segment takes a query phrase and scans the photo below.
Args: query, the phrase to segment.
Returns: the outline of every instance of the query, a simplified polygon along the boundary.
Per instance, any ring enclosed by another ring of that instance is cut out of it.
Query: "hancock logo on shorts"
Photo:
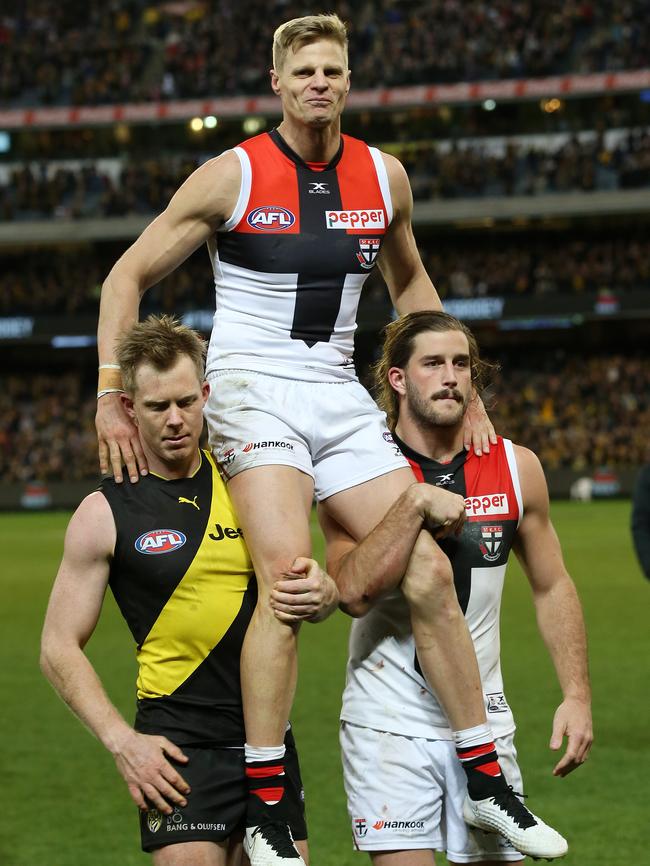
[[[424,821],[419,819],[408,821],[397,820],[391,821],[386,821],[382,819],[378,819],[373,825],[373,829],[377,831],[392,829],[397,829],[405,831],[409,831],[422,830],[424,827]]]
[[[161,828],[163,821],[163,817],[161,813],[156,809],[152,809],[147,812],[147,826],[150,832],[155,833]]]
[[[248,224],[253,228],[260,231],[273,232],[284,231],[290,228],[295,222],[295,215],[290,211],[285,208],[277,206],[261,206],[250,212],[247,217]]]
[[[163,529],[156,529],[144,533],[137,538],[134,545],[138,552],[147,555],[156,555],[169,553],[183,546],[187,540],[185,534],[177,530]]]
[[[335,211],[333,210],[325,211],[326,229],[338,229],[342,230],[355,229],[385,229],[385,220],[384,211],[380,209],[378,210],[349,210]]]
[[[360,237],[359,242],[360,251],[356,255],[361,267],[368,270],[372,268],[381,246],[381,238],[361,239]]]
[[[503,493],[492,493],[484,495],[465,498],[465,506],[468,517],[495,515],[500,514],[509,514],[509,506],[507,494]]]
[[[488,561],[492,562],[498,559],[501,553],[503,530],[501,525],[485,525],[481,527],[482,541],[478,544],[484,558]]]
[[[254,442],[250,442],[245,445],[242,450],[244,453],[248,453],[252,450],[270,448],[282,448],[291,451],[295,450],[293,444],[284,440],[263,440],[265,441]]]
[[[490,693],[486,694],[487,706],[487,713],[508,713],[509,707],[504,694],[500,692],[498,693]]]
[[[362,838],[366,836],[368,828],[367,826],[367,822],[365,818],[355,818],[353,822],[354,824],[354,832],[357,837]]]

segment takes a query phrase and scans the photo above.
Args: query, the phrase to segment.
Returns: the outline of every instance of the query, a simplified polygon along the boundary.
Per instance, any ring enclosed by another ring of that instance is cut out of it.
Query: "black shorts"
[[[243,748],[210,748],[181,746],[189,760],[185,765],[170,759],[191,788],[186,808],[175,806],[171,815],[166,815],[155,809],[140,813],[141,844],[143,850],[148,852],[163,846],[180,842],[201,841],[219,842],[244,829],[248,789],[246,778]],[[294,840],[307,839],[303,790],[298,759],[293,738],[289,731],[285,759],[285,795],[289,812],[289,822]]]

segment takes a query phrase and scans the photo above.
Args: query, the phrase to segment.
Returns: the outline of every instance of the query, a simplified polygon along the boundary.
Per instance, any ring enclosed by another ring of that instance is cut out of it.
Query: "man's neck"
[[[177,480],[192,476],[197,470],[201,461],[201,457],[200,450],[197,448],[193,455],[186,460],[180,461],[167,461],[163,460],[158,456],[149,452],[147,448],[143,446],[150,472],[166,480]]]
[[[278,128],[278,132],[290,148],[306,163],[329,163],[336,155],[339,148],[341,139],[340,128],[340,120],[326,127],[310,127],[292,122],[290,118],[284,118]]]
[[[462,422],[456,426],[448,427],[424,426],[417,423],[413,420],[400,417],[395,429],[397,436],[412,449],[423,456],[441,463],[449,462],[463,449],[463,427]]]

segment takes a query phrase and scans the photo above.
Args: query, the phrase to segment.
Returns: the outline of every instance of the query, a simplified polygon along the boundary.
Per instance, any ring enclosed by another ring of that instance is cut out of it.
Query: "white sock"
[[[264,761],[281,760],[285,757],[286,748],[284,744],[276,746],[264,747],[255,747],[245,743],[244,748],[245,760],[247,764],[256,761]]]

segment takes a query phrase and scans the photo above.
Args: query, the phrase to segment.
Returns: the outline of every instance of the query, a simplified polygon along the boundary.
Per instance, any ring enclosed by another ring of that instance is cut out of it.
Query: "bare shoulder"
[[[544,503],[548,503],[548,489],[542,465],[537,455],[530,448],[515,444],[513,446],[524,504],[527,509],[538,506],[544,506]]]
[[[208,160],[196,169],[181,186],[170,202],[170,208],[189,212],[194,216],[202,219],[211,224],[219,224],[229,217],[235,207],[239,194],[241,183],[241,165],[238,157],[234,150],[228,150],[218,156]]]
[[[115,523],[111,509],[105,496],[99,491],[95,491],[84,498],[74,513],[68,525],[65,540],[65,552],[66,556],[95,559],[111,557],[115,546],[116,536]]]
[[[391,190],[394,183],[398,187],[403,187],[410,190],[410,185],[405,167],[399,159],[392,154],[382,151],[380,151],[388,176],[391,186]]]

